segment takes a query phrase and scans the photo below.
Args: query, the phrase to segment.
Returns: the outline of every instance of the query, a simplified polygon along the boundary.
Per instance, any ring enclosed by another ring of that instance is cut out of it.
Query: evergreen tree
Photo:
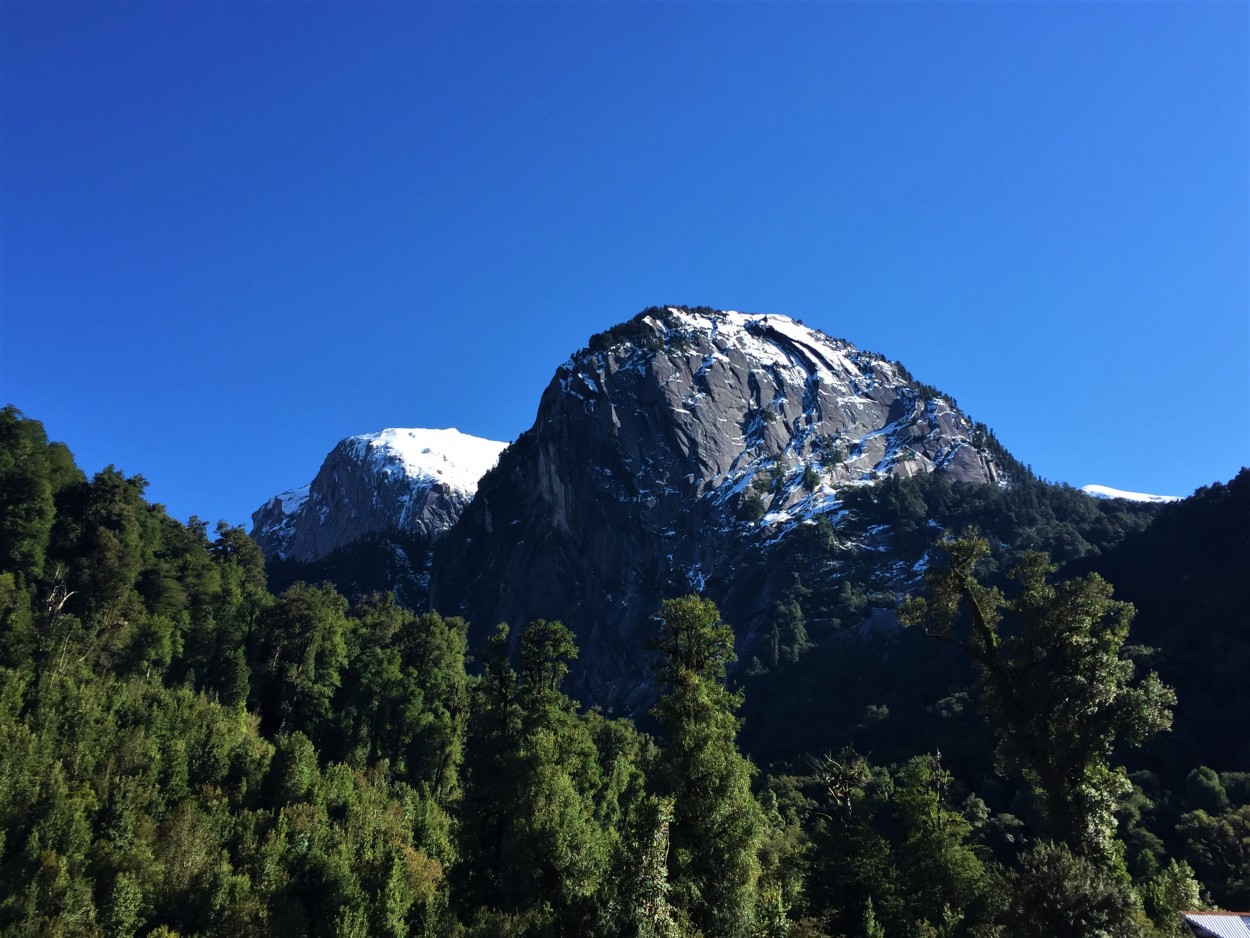
[[[1054,938],[1059,935],[1074,938],[1138,938],[1149,933],[1149,927],[1128,884],[1104,865],[1069,850],[1061,844],[1043,842],[1023,856],[1020,871],[1008,871],[1003,875],[1001,888],[1006,904],[1001,920],[1011,938]]]
[[[958,922],[983,890],[987,875],[983,862],[969,843],[973,825],[961,814],[944,803],[952,779],[941,766],[940,755],[913,757],[898,774],[893,800],[904,838],[899,850],[900,879],[908,907],[907,918],[918,925],[923,923],[934,929]]]
[[[877,912],[888,918],[897,918],[900,903],[897,871],[888,841],[881,831],[879,817],[888,806],[892,785],[888,773],[870,766],[867,760],[848,747],[836,756],[829,755],[812,760],[812,780],[818,788],[812,837],[814,844],[809,890],[811,907],[834,928],[834,932],[864,938],[869,924],[864,908],[873,907],[872,924],[877,928]]]
[[[263,623],[258,632],[252,668],[258,679],[253,691],[262,716],[262,729],[272,732],[280,728],[290,731],[301,730],[319,744],[325,740],[333,722],[331,703],[341,683],[341,674],[347,662],[347,633],[351,627],[346,617],[347,602],[329,586],[312,587],[306,584],[295,584],[265,613]]]
[[[518,808],[506,837],[513,872],[507,879],[512,906],[549,906],[561,934],[575,935],[593,931],[596,894],[603,888],[608,858],[608,842],[596,819],[595,802],[603,783],[598,753],[585,720],[577,716],[575,704],[561,690],[562,681],[578,651],[571,632],[562,623],[538,619],[529,625],[519,640],[519,695],[523,729],[514,769],[515,798]]]
[[[740,698],[725,687],[726,666],[733,660],[733,634],[711,601],[692,595],[666,601],[659,614],[660,633],[655,646],[660,654],[657,669],[664,693],[653,711],[663,730],[663,749],[655,771],[659,793],[674,800],[674,817],[670,829],[669,879],[673,904],[687,917],[691,925],[709,935],[750,935],[756,924],[756,894],[760,868],[757,854],[763,825],[761,811],[751,792],[752,765],[736,747]]]
[[[33,584],[43,576],[46,557],[51,541],[57,494],[70,483],[82,483],[84,479],[63,444],[48,442],[43,426],[37,421],[27,419],[12,405],[0,409],[0,569],[7,570]]]
[[[1183,839],[1185,858],[1210,887],[1212,898],[1221,905],[1234,908],[1250,908],[1250,804],[1229,808],[1217,816],[1200,809],[1185,813],[1178,822],[1176,832]]]
[[[411,779],[428,790],[440,804],[450,804],[460,796],[459,772],[463,757],[468,720],[470,681],[466,672],[467,622],[457,617],[445,618],[431,611],[421,615],[397,637],[405,674],[411,674],[422,690],[423,712],[414,730],[405,761]]]
[[[804,587],[796,573],[793,583],[773,607],[772,622],[764,655],[768,668],[775,668],[780,663],[793,663],[813,646],[809,641],[802,606],[812,592]]]
[[[522,713],[518,700],[517,676],[509,657],[509,626],[500,624],[490,639],[483,673],[475,685],[470,705],[469,740],[464,763],[464,795],[460,807],[460,859],[456,869],[458,906],[466,921],[474,909],[501,908],[506,876],[511,872],[505,868],[507,833],[519,808],[514,790],[515,760],[522,733]]]
[[[1120,657],[1134,609],[1113,600],[1111,586],[1095,575],[1054,585],[1047,580],[1056,569],[1043,554],[1028,554],[1012,573],[1019,590],[1012,599],[978,581],[974,569],[990,548],[985,540],[976,537],[946,542],[949,564],[926,574],[927,599],[908,600],[900,615],[906,623],[922,623],[930,633],[957,644],[980,668],[984,707],[994,721],[998,738],[997,758],[999,771],[1024,778],[1038,795],[1045,832],[1077,854],[1104,863],[1121,864],[1114,813],[1117,799],[1131,790],[1123,769],[1109,762],[1116,743],[1139,745],[1149,734],[1168,728],[1174,694],[1152,674],[1132,685],[1133,663]]]
[[[1190,930],[1184,923],[1180,913],[1205,908],[1198,883],[1191,868],[1187,863],[1171,860],[1168,865],[1143,885],[1140,891],[1143,902],[1144,910],[1160,935],[1166,938],[1190,938]]]
[[[998,768],[1033,787],[1047,841],[1020,841],[1019,822],[972,799],[953,810],[950,777],[932,755],[907,759],[932,723],[901,733],[908,718],[891,718],[893,771],[871,766],[852,751],[815,761],[813,777],[772,779],[756,801],[752,765],[737,749],[739,695],[725,686],[734,637],[711,603],[689,596],[664,604],[656,646],[663,750],[628,721],[580,711],[561,686],[578,649],[560,622],[535,621],[513,645],[501,629],[479,679],[465,674],[465,624],[376,596],[348,605],[332,588],[298,585],[276,600],[267,589],[263,555],[240,528],[179,523],[143,498],[143,479],[108,469],[88,481],[35,421],[0,410],[0,934],[158,935],[679,936],[1054,935],[1179,935],[1177,912],[1208,900],[1241,908],[1250,896],[1250,774],[1182,763],[1132,776],[1137,788],[1116,807],[1133,852],[1134,894],[1115,841],[1111,808],[1127,782],[1110,757],[1113,743],[1134,743],[1165,724],[1170,693],[1153,677],[1134,684],[1123,646],[1130,611],[1095,577],[1051,585],[1045,558],[1025,555],[1007,594],[981,584],[976,566],[985,544],[953,541],[949,566],[932,571],[929,599],[904,613],[960,648],[980,671],[985,708],[998,730]],[[867,582],[796,580],[774,608],[771,660],[811,684],[796,700],[809,708],[820,694],[860,720],[885,682],[910,683],[932,663],[921,635],[838,646],[862,656],[835,669],[821,649],[802,656],[805,628],[858,620],[878,600]],[[966,514],[1008,505],[1021,536],[1083,534],[1065,549],[1074,556],[1110,538],[1120,514],[1035,487],[965,488],[921,478],[880,487],[880,510],[915,520],[945,501]],[[962,673],[925,686],[938,711],[961,707],[968,681]],[[827,569],[833,542],[812,525],[794,538],[817,569]],[[1015,871],[985,874],[972,829]],[[1001,784],[986,797],[1003,803],[1020,791]],[[988,750],[956,764],[989,769]],[[929,511],[917,515],[909,493],[921,493]],[[1213,753],[1208,765],[1228,768],[1227,753]],[[772,735],[790,711],[758,728]],[[878,670],[856,671],[875,654]]]
[[[458,618],[446,619],[434,612],[416,615],[400,606],[392,594],[368,598],[351,609],[350,619],[356,626],[348,631],[348,661],[334,705],[338,742],[337,756],[359,764],[372,764],[385,759],[396,777],[431,795],[439,804],[448,805],[459,796],[459,772],[467,726],[469,680],[465,670],[466,624]]]
[[[520,636],[518,671],[508,660],[508,632],[503,625],[492,639],[489,660],[475,699],[462,814],[465,913],[491,909],[506,916],[518,933],[591,934],[603,932],[602,922],[610,913],[610,867],[619,834],[606,828],[605,818],[620,819],[623,790],[603,770],[601,755],[591,731],[592,721],[580,716],[559,685],[577,651],[570,632],[560,623],[537,620]]]

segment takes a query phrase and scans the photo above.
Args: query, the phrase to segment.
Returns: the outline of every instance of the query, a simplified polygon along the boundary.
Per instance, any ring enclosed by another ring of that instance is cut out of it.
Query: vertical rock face
[[[494,464],[506,444],[466,435],[456,430],[390,429],[348,438],[335,445],[311,484],[276,495],[253,514],[253,536],[267,556],[309,563],[374,533],[398,531],[434,542],[449,529],[472,498],[481,475]]]
[[[670,308],[654,309],[591,340],[590,346],[561,366],[542,397],[535,423],[482,479],[476,497],[436,550],[430,602],[442,612],[467,615],[480,635],[501,620],[519,627],[536,618],[560,618],[577,633],[582,652],[576,681],[584,699],[630,709],[647,698],[649,618],[663,597],[700,588],[716,599],[730,588],[738,559],[783,536],[795,526],[838,509],[841,489],[892,474],[943,473],[956,480],[998,482],[1001,472],[970,420],[933,389],[916,384],[902,367],[781,316]]]

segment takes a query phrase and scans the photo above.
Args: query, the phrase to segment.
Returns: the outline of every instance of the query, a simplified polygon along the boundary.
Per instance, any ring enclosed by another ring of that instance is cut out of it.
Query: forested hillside
[[[1179,935],[1176,908],[1250,906],[1250,777],[1227,751],[1203,765],[1203,747],[1177,740],[1168,751],[1193,758],[1162,770],[1125,764],[1168,735],[1176,688],[1199,683],[1183,656],[1140,648],[1127,609],[1099,576],[1066,579],[1018,536],[1002,539],[990,517],[972,518],[973,490],[899,481],[864,491],[858,511],[914,516],[929,570],[922,600],[903,606],[904,631],[880,637],[875,671],[839,670],[838,642],[853,643],[862,664],[873,636],[857,627],[871,601],[817,576],[836,551],[814,526],[810,569],[777,617],[777,640],[735,667],[734,635],[711,603],[695,595],[672,598],[655,611],[648,662],[659,697],[644,726],[581,708],[562,687],[578,648],[563,624],[541,620],[497,629],[485,648],[468,648],[465,621],[405,609],[385,593],[346,599],[329,586],[298,583],[273,596],[259,549],[238,529],[178,523],[144,498],[144,480],[107,469],[88,480],[35,420],[0,410],[0,930],[10,935],[847,936]],[[1211,596],[1194,609],[1217,620],[1186,632],[1198,655],[1209,641],[1245,652],[1245,616]],[[1055,518],[1075,532],[1063,560],[1114,555],[1116,515],[1099,509],[1085,521]],[[965,537],[931,550],[930,519],[955,529],[976,520],[997,542]],[[1165,529],[1170,543],[1185,542],[1183,526]],[[1194,571],[1220,566],[1217,556],[1194,561]],[[895,708],[911,706],[924,718],[902,720]],[[1244,491],[1241,477],[1218,497]]]
[[[1097,571],[1116,585],[1118,596],[1137,605],[1133,642],[1155,649],[1150,662],[1180,694],[1175,733],[1158,740],[1159,764],[1189,764],[1199,760],[1221,769],[1250,768],[1250,720],[1240,717],[1250,713],[1250,683],[1243,678],[1250,672],[1250,509],[1250,470],[1243,469],[1231,482],[1203,487],[1191,498],[1165,507],[1154,524],[1129,536],[1102,556],[1088,558],[1072,566],[1075,572]]]

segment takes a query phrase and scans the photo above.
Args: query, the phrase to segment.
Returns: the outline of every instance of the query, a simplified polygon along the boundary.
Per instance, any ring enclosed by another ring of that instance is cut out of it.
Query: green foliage
[[[37,637],[34,630],[35,618],[29,591],[24,588],[13,572],[0,573],[0,666],[20,668],[31,661],[37,646]]]
[[[923,625],[928,633],[956,644],[981,670],[984,711],[994,720],[998,738],[997,761],[1000,772],[1024,778],[1039,796],[1046,832],[1078,854],[1108,863],[1119,856],[1115,840],[1115,800],[1130,790],[1125,772],[1108,761],[1116,744],[1140,745],[1148,735],[1167,728],[1175,695],[1152,674],[1132,685],[1133,664],[1119,656],[1127,636],[1133,607],[1112,600],[1111,587],[1097,575],[1053,585],[1047,579],[1056,569],[1043,554],[1027,555],[1012,575],[1019,588],[1013,600],[976,580],[975,568],[989,547],[982,538],[947,541],[948,565],[926,574],[927,598],[909,600],[902,612],[903,621]],[[1004,628],[1004,615],[1011,618],[1011,630]]]
[[[659,348],[661,337],[646,320],[657,319],[663,324],[668,325],[673,318],[667,308],[657,307],[649,307],[631,319],[592,336],[585,351],[592,354],[609,351],[626,343],[647,349]],[[579,353],[576,357],[580,357],[584,353]]]
[[[873,906],[872,900],[868,899],[865,904],[863,920],[863,933],[866,938],[886,938],[886,933],[884,928],[876,917]]]
[[[1190,932],[1181,917],[1180,912],[1198,910],[1204,908],[1199,885],[1188,863],[1173,861],[1141,887],[1141,895],[1145,912],[1159,934],[1168,938],[1189,938]]]
[[[733,658],[733,634],[711,602],[694,595],[664,601],[660,615],[657,676],[665,690],[653,711],[664,732],[664,747],[654,774],[659,793],[674,800],[674,817],[670,830],[669,878],[672,900],[693,926],[713,935],[749,935],[756,922],[756,890],[760,872],[758,852],[764,819],[750,789],[754,766],[736,748],[739,723],[735,713],[741,700],[724,687],[725,668]]]
[[[932,567],[929,601],[909,613],[950,642],[936,646],[918,631],[850,637],[862,621],[888,621],[893,587],[861,575],[828,522],[807,526],[777,549],[787,573],[769,583],[756,623],[761,673],[749,686],[769,709],[752,710],[753,733],[793,765],[814,738],[874,751],[875,767],[850,749],[810,761],[808,774],[762,778],[738,747],[743,693],[730,687],[735,637],[711,602],[693,595],[665,602],[657,621],[655,741],[627,721],[580,710],[562,686],[578,648],[561,623],[536,620],[515,640],[501,627],[473,677],[466,666],[466,622],[409,610],[394,595],[291,583],[272,595],[261,550],[238,528],[179,523],[145,500],[143,479],[108,468],[88,481],[37,423],[6,407],[0,420],[0,934],[231,935],[536,935],[711,936],[1178,934],[1178,908],[1250,904],[1250,773],[1231,771],[1239,744],[1127,778],[1111,761],[1115,744],[1136,744],[1165,724],[1170,693],[1155,679],[1133,682],[1131,658],[1179,666],[1178,641],[1159,652],[1125,643],[1129,613],[1097,576],[1051,584],[1052,566],[1023,549],[1029,537],[1062,544],[1069,557],[1095,555],[1149,518],[1017,484],[1011,493],[920,479],[886,483],[847,498],[859,525],[886,524],[927,551],[934,519],[1015,511],[992,567],[1016,563],[1014,587],[995,587],[979,578],[985,544],[954,542],[948,565]],[[1182,554],[1177,567],[1205,592],[1193,601],[1215,624],[1178,619],[1199,636],[1225,629],[1225,654],[1202,662],[1208,677],[1239,663],[1238,619],[1223,606],[1240,588]],[[1219,514],[1235,515],[1247,490],[1242,477],[1195,500],[1215,549],[1236,559],[1243,543]],[[975,676],[998,734],[998,764],[1010,777],[991,776],[990,742],[968,703]],[[1197,516],[1166,510],[1168,538]],[[944,758],[916,754],[941,739]]]
[[[677,923],[677,914],[671,904],[668,866],[670,826],[675,815],[672,798],[648,796],[638,804],[619,848],[618,861],[623,872],[612,900],[612,911],[624,934],[634,935],[638,938],[676,938],[681,932]]]
[[[360,624],[348,630],[348,662],[334,700],[335,724],[321,750],[360,765],[387,761],[394,776],[432,796],[441,806],[454,802],[459,792],[459,768],[462,761],[468,714],[469,678],[465,670],[467,625],[463,620],[426,613],[418,616],[398,605],[393,595],[374,596],[352,608],[351,619]]]
[[[253,695],[262,716],[262,728],[269,732],[282,728],[301,730],[318,739],[325,738],[332,721],[332,702],[341,684],[342,673],[347,664],[347,602],[328,585],[313,587],[306,584],[296,584],[285,592],[265,613],[257,631],[252,666],[259,676],[259,692]]]
[[[33,582],[43,575],[45,558],[51,540],[56,495],[68,485],[82,482],[82,476],[63,444],[49,444],[41,424],[27,419],[11,405],[0,409],[0,567]]]
[[[1230,805],[1228,795],[1217,773],[1209,767],[1204,765],[1192,770],[1186,778],[1184,800],[1185,808],[1192,810],[1203,810],[1212,814],[1218,814],[1228,809]]]
[[[578,652],[572,633],[560,622],[539,619],[532,623],[521,636],[519,647],[519,665],[524,688],[534,697],[533,705],[539,707],[552,704],[561,699],[560,686]]]
[[[848,747],[835,757],[831,754],[812,760],[810,783],[816,788],[812,870],[809,886],[811,907],[838,933],[863,937],[869,928],[879,927],[878,914],[894,915],[899,909],[898,872],[890,845],[878,822],[889,802],[892,786],[888,775],[874,772],[866,759]],[[871,918],[865,913],[870,902],[875,907]]]
[[[660,632],[652,646],[658,656],[656,662],[657,677],[666,686],[675,686],[686,675],[718,683],[723,682],[728,665],[736,660],[732,628],[722,621],[714,603],[697,595],[688,595],[664,601],[659,617]]]
[[[774,608],[767,652],[768,661],[774,667],[780,663],[793,663],[814,646],[808,639],[806,620],[802,608],[803,603],[810,594],[796,574],[793,583]]]
[[[762,520],[767,512],[767,506],[759,491],[750,490],[742,494],[739,504],[739,517],[752,525]]]
[[[804,465],[801,483],[804,489],[810,492],[814,491],[819,486],[821,479],[820,474],[812,464],[808,463]]]
[[[451,855],[451,819],[429,798],[373,769],[364,772],[323,761],[337,740],[337,713],[348,642],[362,630],[332,591],[301,586],[276,604],[265,588],[263,557],[241,530],[221,525],[211,543],[199,521],[183,527],[143,499],[143,480],[107,469],[88,482],[73,466],[64,447],[44,441],[41,428],[7,409],[0,421],[6,440],[0,471],[22,469],[31,484],[4,488],[12,504],[0,574],[0,930],[57,933],[260,935],[343,931],[364,934],[442,934],[447,903],[441,856]],[[422,700],[446,700],[428,664],[439,659],[427,640],[420,651],[429,682]],[[252,715],[243,708],[250,696],[261,710]],[[284,728],[266,740],[262,726]]]
[[[1232,481],[1199,489],[1191,498],[1163,506],[1150,528],[1127,535],[1119,545],[1082,563],[1077,572],[1094,571],[1116,584],[1117,595],[1132,602],[1139,609],[1133,625],[1135,642],[1157,650],[1150,664],[1178,694],[1173,733],[1152,743],[1155,766],[1175,768],[1179,777],[1168,781],[1179,786],[1189,769],[1202,763],[1222,772],[1250,767],[1250,720],[1229,720],[1226,715],[1250,712],[1250,682],[1243,680],[1250,667],[1250,578],[1243,573],[1250,568],[1250,539],[1246,535],[1246,519],[1250,517],[1250,470],[1242,469]]]
[[[972,523],[985,532],[993,547],[983,569],[988,582],[996,583],[1031,550],[1045,549],[1062,564],[1083,556],[1093,564],[1160,515],[1158,507],[1091,498],[1081,491],[1026,480],[1007,487],[953,482],[935,473],[843,489],[845,515],[798,526],[762,557],[746,556],[722,608],[737,621],[748,623],[759,642],[742,655],[751,664],[743,684],[746,695],[743,746],[757,761],[794,760],[796,753],[835,750],[850,741],[884,761],[901,763],[923,749],[940,748],[956,775],[986,771],[985,750],[992,741],[971,707],[958,711],[940,703],[975,695],[976,673],[954,648],[935,648],[920,635],[892,633],[893,611],[912,564],[919,571],[939,557],[940,526],[957,531]],[[1184,741],[1202,733],[1203,752],[1187,746],[1174,761],[1185,770],[1203,760],[1220,769],[1238,766],[1240,727],[1220,730],[1211,685],[1202,690],[1211,707],[1189,721]],[[797,658],[772,653],[772,617],[794,574],[798,574],[809,593],[798,602],[810,646]],[[1178,632],[1148,665],[1179,690],[1181,719],[1199,681],[1188,679],[1188,697],[1180,682],[1213,667]],[[1231,637],[1237,632],[1235,610],[1206,607],[1212,616],[1188,627],[1211,636],[1204,647],[1221,647],[1217,663],[1235,700],[1242,686],[1232,676],[1247,644]],[[1168,585],[1169,601],[1184,610],[1185,585],[1157,570],[1152,579]],[[1150,747],[1152,765],[1167,757],[1183,739],[1156,737]],[[862,717],[868,706],[888,705],[891,719],[868,724]],[[1213,602],[1241,585],[1213,583],[1200,599]],[[898,564],[882,565],[880,552],[855,549],[857,543],[888,549]],[[1167,558],[1176,549],[1155,543],[1145,558]],[[1183,673],[1167,665],[1184,649],[1191,660]],[[1203,583],[1204,568],[1194,565],[1185,577]],[[1119,597],[1122,572],[1118,567],[1111,579]],[[1210,559],[1211,571],[1230,568],[1217,558]],[[1234,558],[1238,547],[1217,539]],[[1170,540],[1182,544],[1186,535],[1176,530]],[[1223,753],[1222,761],[1204,757],[1205,752]]]
[[[328,582],[352,602],[361,602],[376,594],[394,593],[403,605],[413,609],[424,608],[426,587],[421,578],[431,547],[429,539],[422,535],[395,529],[365,536],[314,561],[302,562],[289,558],[269,557],[264,564],[270,587],[277,594],[297,582],[319,583]]]
[[[664,934],[669,921],[665,879],[656,876],[655,838],[663,834],[665,806],[645,796],[640,766],[646,746],[631,726],[593,714],[579,715],[559,683],[577,651],[570,632],[561,623],[538,620],[525,630],[519,641],[519,671],[509,661],[509,632],[502,625],[492,639],[486,669],[473,700],[463,804],[458,889],[464,918],[529,935],[551,928],[563,934],[613,934],[630,924],[644,934]]]
[[[914,757],[897,775],[894,802],[904,839],[899,850],[899,873],[907,905],[906,918],[934,929],[945,928],[960,920],[983,891],[987,877],[986,865],[971,844],[972,823],[944,802],[953,780],[941,766],[940,755]]]
[[[1228,809],[1220,815],[1212,815],[1201,809],[1183,814],[1177,825],[1177,832],[1184,842],[1185,858],[1206,884],[1210,885],[1213,900],[1221,906],[1233,908],[1250,907],[1250,804]]]
[[[1057,935],[1071,935],[1086,938],[1136,938],[1148,932],[1134,894],[1125,882],[1098,864],[1059,845],[1043,842],[1024,855],[1019,871],[1008,871],[1001,879],[1001,895],[1005,905],[1000,920],[1013,938],[1051,938]]]
[[[812,450],[822,467],[826,469],[832,469],[845,462],[846,456],[845,449],[835,436],[815,436],[812,441]]]
[[[875,485],[846,491],[843,505],[856,513],[864,525],[889,525],[895,546],[909,552],[931,547],[942,529],[953,531],[977,528],[995,545],[987,560],[990,571],[1009,568],[1030,551],[1046,551],[1060,564],[1098,555],[1147,526],[1160,511],[1159,507],[1117,500],[1098,500],[1070,487],[1047,484],[1029,477],[1015,477],[1012,485],[1005,487],[951,481],[938,473],[923,473],[906,478],[890,476]],[[940,527],[929,526],[930,519]]]

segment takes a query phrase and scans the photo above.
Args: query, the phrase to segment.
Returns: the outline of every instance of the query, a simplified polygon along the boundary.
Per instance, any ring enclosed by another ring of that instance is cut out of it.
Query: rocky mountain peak
[[[840,487],[885,476],[937,471],[961,481],[998,481],[1001,474],[995,460],[981,450],[972,422],[934,389],[916,383],[901,365],[810,328],[786,316],[672,307],[651,310],[591,340],[590,346],[564,364],[555,377],[566,406],[591,412],[602,403],[611,411],[609,422],[620,436],[621,418],[610,391],[628,385],[643,405],[659,405],[671,417],[671,444],[682,458],[692,461],[687,497],[710,497],[722,506],[743,495],[762,473],[768,473],[765,525],[781,524],[830,509]],[[657,463],[641,452],[635,468],[645,476]]]
[[[536,421],[482,481],[478,495],[436,552],[431,602],[444,613],[464,613],[482,631],[500,620],[522,625],[535,618],[561,619],[577,632],[582,650],[580,681],[587,698],[630,706],[645,696],[645,635],[650,616],[662,597],[699,588],[718,600],[728,592],[740,562],[804,523],[837,513],[844,488],[892,475],[938,472],[958,481],[1002,482],[1003,471],[978,428],[946,396],[912,379],[903,367],[783,316],[669,307],[652,309],[591,339],[589,344],[560,367],[542,397]],[[735,624],[750,641],[752,608]],[[760,595],[761,609],[774,599]]]
[[[390,429],[345,438],[332,449],[312,483],[274,496],[253,514],[253,536],[268,556],[310,562],[373,533],[397,530],[435,541],[449,529],[475,493],[479,478],[494,464],[507,444],[471,436],[454,429]]]

